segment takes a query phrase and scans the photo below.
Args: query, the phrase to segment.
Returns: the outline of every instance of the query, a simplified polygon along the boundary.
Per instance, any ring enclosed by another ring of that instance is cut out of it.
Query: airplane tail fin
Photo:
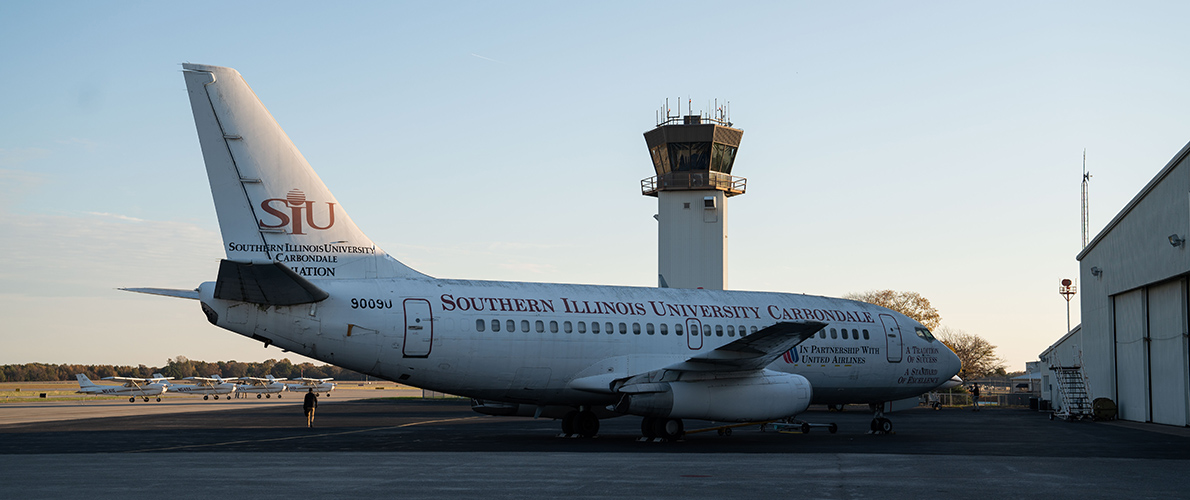
[[[354,223],[238,72],[230,68],[186,63],[182,65],[228,261],[261,264],[282,263],[304,279],[426,277],[397,261],[375,245]]]
[[[81,388],[96,386],[86,375],[82,374],[75,374]]]

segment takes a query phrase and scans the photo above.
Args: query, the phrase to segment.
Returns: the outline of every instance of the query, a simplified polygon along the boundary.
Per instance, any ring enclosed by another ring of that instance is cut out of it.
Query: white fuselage
[[[778,293],[404,278],[400,279],[319,279],[316,284],[331,296],[314,304],[265,307],[213,298],[214,283],[204,283],[199,290],[200,300],[215,313],[207,317],[218,326],[320,360],[412,386],[480,399],[516,403],[575,405],[612,404],[618,395],[576,387],[570,382],[598,375],[629,376],[673,365],[781,321],[818,320],[829,326],[768,367],[772,370],[802,375],[811,383],[814,403],[845,403],[889,401],[918,395],[942,385],[959,370],[958,358],[933,337],[914,334],[920,323],[893,311],[862,302],[806,295]]]
[[[194,395],[216,395],[231,394],[237,390],[236,385],[231,383],[219,383],[221,384],[203,385],[174,385],[169,387],[169,392]]]
[[[285,391],[287,388],[286,384],[279,382],[273,382],[271,383],[258,385],[250,384],[239,384],[237,387],[237,392],[241,393],[258,394],[273,394]]]
[[[124,396],[143,397],[160,395],[165,392],[164,385],[159,383],[153,383],[140,386],[106,386],[96,385],[81,387],[77,392],[79,393],[93,395],[109,395]]]

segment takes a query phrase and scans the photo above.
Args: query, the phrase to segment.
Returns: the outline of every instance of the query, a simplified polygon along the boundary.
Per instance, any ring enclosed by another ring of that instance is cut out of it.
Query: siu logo
[[[285,199],[279,198],[266,199],[260,205],[261,209],[278,220],[276,224],[269,224],[262,220],[258,221],[260,228],[275,229],[291,226],[290,234],[300,235],[305,234],[303,223],[312,229],[323,230],[331,228],[335,222],[334,203],[326,202],[327,207],[328,221],[324,227],[315,223],[315,202],[307,200],[305,194],[300,190],[295,188],[288,192]]]

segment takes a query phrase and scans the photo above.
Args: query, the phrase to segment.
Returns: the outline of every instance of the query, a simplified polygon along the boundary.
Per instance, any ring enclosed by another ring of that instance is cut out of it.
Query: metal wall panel
[[[1116,360],[1117,400],[1120,418],[1144,422],[1149,420],[1149,397],[1147,351],[1145,343],[1145,329],[1146,313],[1144,303],[1144,290],[1140,289],[1114,296],[1114,318]]]
[[[1184,426],[1188,424],[1187,407],[1188,402],[1186,329],[1186,299],[1184,295],[1185,280],[1178,280],[1148,288],[1149,331],[1149,361],[1150,365],[1149,380],[1151,385],[1152,409],[1152,421],[1156,423]]]

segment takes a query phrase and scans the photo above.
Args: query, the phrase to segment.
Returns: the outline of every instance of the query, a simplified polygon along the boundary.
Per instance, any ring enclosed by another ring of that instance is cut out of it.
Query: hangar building
[[[1190,426],[1190,345],[1187,340],[1190,267],[1190,252],[1186,241],[1190,231],[1190,146],[1186,144],[1077,256],[1080,266],[1082,324],[1041,354],[1043,367],[1081,366],[1090,398],[1108,397],[1117,403],[1120,419],[1183,426]],[[1043,392],[1057,385],[1053,371],[1043,371]]]

